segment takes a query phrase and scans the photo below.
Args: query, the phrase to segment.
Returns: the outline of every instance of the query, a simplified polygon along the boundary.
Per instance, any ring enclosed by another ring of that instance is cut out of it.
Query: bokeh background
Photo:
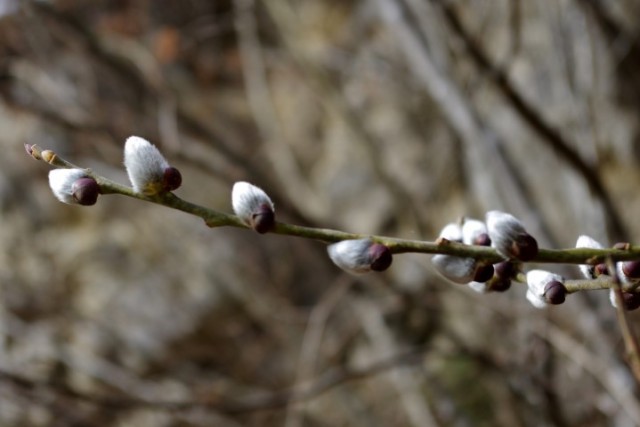
[[[525,287],[516,284],[508,292],[482,295],[438,277],[425,255],[401,255],[385,273],[352,277],[329,263],[323,243],[234,229],[208,229],[199,218],[124,197],[104,196],[91,208],[62,205],[48,189],[47,166],[26,156],[24,142],[52,149],[70,161],[126,184],[121,153],[126,136],[139,134],[157,144],[184,177],[180,197],[228,212],[232,182],[245,179],[265,189],[274,199],[280,221],[432,241],[442,226],[463,216],[482,218],[486,210],[501,209],[520,217],[544,247],[571,247],[583,232],[607,244],[622,241],[640,242],[639,208],[640,4],[637,0],[429,0],[116,0],[1,0],[0,5],[0,359],[0,426],[631,426],[640,423],[638,391],[626,364],[620,331],[606,291],[572,295],[564,305],[540,312],[525,302]],[[575,267],[553,266],[553,271],[577,278]]]

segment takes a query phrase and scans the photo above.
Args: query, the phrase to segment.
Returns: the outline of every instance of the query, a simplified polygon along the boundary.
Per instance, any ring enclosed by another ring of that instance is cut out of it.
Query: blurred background
[[[0,246],[0,426],[631,426],[640,423],[638,390],[627,367],[620,332],[606,291],[571,295],[564,305],[540,312],[526,303],[524,286],[514,285],[508,292],[482,295],[438,277],[425,255],[401,255],[385,273],[351,277],[330,264],[323,243],[235,229],[208,229],[199,218],[124,197],[104,196],[90,209],[58,203],[47,186],[48,167],[24,154],[24,142],[51,149],[72,162],[126,184],[121,153],[126,136],[140,135],[157,144],[184,177],[178,196],[218,210],[230,211],[230,189],[234,181],[245,180],[264,188],[274,200],[279,219],[298,224],[432,241],[444,225],[463,216],[482,218],[487,210],[502,209],[519,217],[544,247],[573,247],[578,234],[588,234],[606,244],[622,241],[640,242],[639,222],[640,0],[445,1],[393,0],[164,0],[0,0]],[[554,271],[577,279],[575,267],[553,266]],[[638,327],[639,314],[631,313],[632,325]]]

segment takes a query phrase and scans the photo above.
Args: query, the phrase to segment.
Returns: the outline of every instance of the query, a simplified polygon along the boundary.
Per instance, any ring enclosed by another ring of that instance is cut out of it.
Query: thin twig
[[[316,368],[317,360],[321,350],[322,339],[330,317],[336,307],[351,287],[354,282],[351,278],[343,275],[340,280],[335,283],[332,288],[327,291],[317,305],[315,305],[309,316],[308,323],[301,343],[296,376],[296,383],[300,383],[312,377]],[[285,427],[294,427],[302,425],[302,416],[304,412],[304,405],[290,405],[288,409],[285,423]]]
[[[138,407],[170,412],[197,409],[205,409],[227,414],[236,414],[281,408],[293,402],[299,402],[313,399],[326,392],[345,383],[372,377],[402,365],[420,363],[426,348],[420,347],[392,355],[363,367],[357,368],[336,367],[328,370],[315,379],[297,385],[291,388],[280,391],[255,393],[236,399],[230,399],[223,397],[209,398],[205,401],[169,401],[144,399],[128,396],[109,396],[79,391],[64,384],[56,384],[35,380],[4,370],[0,369],[0,381],[4,382],[31,393],[39,393],[45,391],[52,392],[60,397],[115,410],[124,410]]]
[[[438,421],[432,412],[428,401],[423,390],[427,387],[424,377],[419,369],[408,367],[399,367],[389,372],[389,379],[399,395],[401,403],[408,418],[407,423],[413,426],[439,426]],[[401,345],[384,321],[384,317],[379,307],[365,300],[360,300],[355,303],[355,312],[360,320],[372,350],[377,354],[392,354],[393,349]]]
[[[608,270],[611,277],[612,288],[615,295],[617,319],[622,335],[627,355],[628,362],[636,380],[640,385],[640,347],[636,336],[629,322],[624,305],[622,290],[619,277],[613,259],[609,258],[606,260]]]
[[[539,323],[526,321],[536,335],[547,341],[568,358],[599,382],[603,388],[636,425],[640,426],[640,405],[628,383],[624,381],[625,377],[620,374],[619,365],[604,358],[592,349],[587,348],[586,344],[579,341],[552,322]],[[513,317],[512,309],[489,304],[481,304],[480,307],[492,313],[500,316],[505,321],[511,321]]]
[[[449,70],[443,70],[434,60],[421,32],[414,23],[413,15],[407,9],[405,0],[375,0],[377,12],[392,34],[397,39],[399,46],[405,54],[411,72],[431,98],[464,146],[463,153],[472,188],[480,206],[511,206],[513,211],[527,216],[532,229],[541,241],[550,242],[554,238],[540,217],[536,213],[538,209],[529,196],[530,192],[518,169],[513,164],[504,149],[504,143],[492,129],[482,122],[461,89],[451,77]],[[488,169],[483,165],[493,165]]]
[[[607,215],[608,228],[613,240],[621,240],[626,233],[623,222],[608,192],[598,174],[593,173],[594,167],[586,163],[582,157],[553,125],[546,121],[536,108],[517,90],[503,70],[493,64],[483,49],[468,32],[452,8],[443,0],[431,0],[442,8],[444,17],[452,30],[465,44],[466,48],[477,67],[484,71],[523,120],[541,137],[540,141],[546,144],[552,149],[584,179],[590,189],[601,201]]]
[[[422,225],[419,219],[423,214],[421,208],[394,175],[383,167],[383,155],[380,148],[386,144],[366,126],[358,112],[345,97],[344,90],[327,69],[318,66],[310,58],[306,49],[301,46],[296,36],[292,37],[287,35],[296,34],[299,21],[294,10],[286,1],[276,0],[262,2],[282,36],[284,45],[286,46],[297,66],[301,68],[308,77],[311,84],[311,89],[317,93],[323,107],[332,114],[337,113],[354,137],[353,141],[358,143],[366,152],[373,168],[376,177],[391,193],[398,204],[405,207],[413,226],[420,230]]]
[[[553,324],[549,324],[543,331],[541,328],[535,328],[535,333],[544,339],[548,341],[568,358],[594,377],[612,397],[618,404],[622,410],[626,412],[635,425],[639,425],[640,415],[640,407],[632,392],[621,380],[620,376],[615,374],[609,363],[594,355],[592,351],[587,348],[561,329]]]

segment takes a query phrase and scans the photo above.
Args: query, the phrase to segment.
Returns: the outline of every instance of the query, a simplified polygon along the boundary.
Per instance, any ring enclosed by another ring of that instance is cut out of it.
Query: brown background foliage
[[[488,209],[504,209],[520,217],[544,247],[571,247],[582,232],[606,243],[640,240],[639,145],[640,81],[637,0],[449,1],[388,0],[312,1],[101,0],[3,1],[0,22],[0,213],[0,424],[10,426],[373,426],[408,425],[562,426],[637,425],[640,408],[607,292],[572,295],[564,305],[544,312],[529,307],[521,285],[504,294],[478,295],[437,276],[424,255],[402,255],[386,273],[352,278],[331,265],[321,243],[230,229],[208,230],[198,218],[122,197],[104,196],[92,209],[62,205],[49,193],[46,167],[26,157],[22,143],[34,143],[124,183],[122,148],[125,137],[138,134],[156,143],[185,177],[179,196],[227,212],[232,182],[245,179],[264,188],[274,199],[280,220],[351,231],[432,240],[444,224],[464,215],[481,218]],[[556,266],[553,271],[576,277],[576,268]]]

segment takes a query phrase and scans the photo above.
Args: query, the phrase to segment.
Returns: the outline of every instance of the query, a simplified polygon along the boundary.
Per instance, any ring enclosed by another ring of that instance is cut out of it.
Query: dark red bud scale
[[[622,271],[624,275],[630,279],[640,279],[640,261],[627,261],[622,263]]]
[[[623,302],[624,308],[628,311],[632,311],[640,307],[640,293],[622,292]]]
[[[506,279],[510,280],[516,274],[517,270],[516,264],[512,262],[508,261],[504,261],[494,265],[495,275],[502,279]]]
[[[100,188],[96,181],[92,178],[88,177],[84,177],[76,180],[72,185],[72,195],[74,199],[78,204],[86,206],[94,205],[95,204],[100,193]]]
[[[472,243],[475,245],[480,246],[491,246],[491,240],[488,234],[486,233],[481,233],[475,237]]]
[[[519,260],[524,261],[529,261],[533,259],[537,256],[538,252],[538,245],[536,240],[531,235],[527,234],[521,234],[518,239],[514,240],[511,246],[511,252],[514,257]]]
[[[604,275],[608,274],[608,268],[606,264],[605,263],[601,263],[596,265],[595,265],[593,269],[594,277],[599,277],[600,275]]]
[[[271,230],[275,224],[275,214],[271,206],[266,203],[262,203],[259,207],[257,211],[252,214],[251,223],[252,228],[259,233],[263,234]]]
[[[387,246],[378,243],[374,243],[368,250],[368,253],[372,260],[371,265],[371,270],[376,271],[383,271],[389,268],[392,263],[392,256],[391,252]]]
[[[163,189],[166,191],[171,191],[175,190],[181,186],[182,180],[181,174],[177,168],[173,167],[169,167],[164,170],[163,177]]]
[[[544,292],[544,297],[549,304],[556,305],[564,303],[566,295],[566,288],[560,281],[553,280],[545,285]]]
[[[517,265],[512,262],[508,261],[504,261],[494,265],[494,276],[491,280],[489,284],[489,290],[497,292],[504,292],[510,289],[513,276],[517,273]]]
[[[474,281],[482,283],[489,281],[494,275],[494,266],[491,264],[487,265],[481,266],[476,269],[474,277]]]

